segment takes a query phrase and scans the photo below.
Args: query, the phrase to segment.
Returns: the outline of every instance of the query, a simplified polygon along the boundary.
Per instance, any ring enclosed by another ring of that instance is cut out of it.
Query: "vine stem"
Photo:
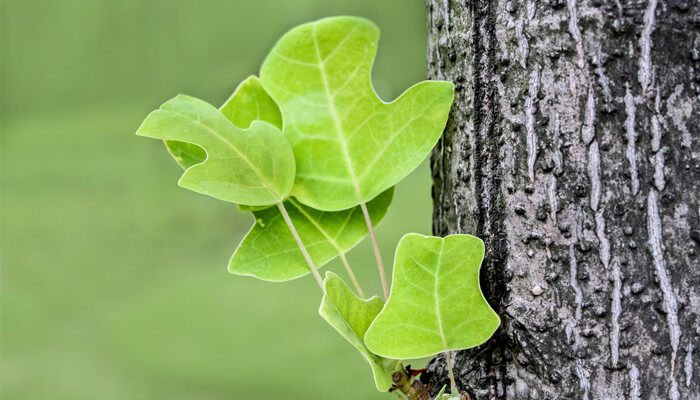
[[[382,285],[385,300],[389,298],[389,290],[386,277],[381,255],[376,238],[374,229],[366,206],[363,201],[360,205],[363,212],[370,236],[376,258]]]
[[[445,350],[444,352],[446,359],[446,363],[447,363],[450,381],[451,387],[451,392],[453,395],[458,393],[452,365],[451,354],[448,350]]]
[[[288,214],[286,209],[283,203],[279,202],[277,206],[281,213],[288,227],[296,241],[301,252],[309,267],[309,268],[320,286],[322,291],[324,292],[323,281],[318,271],[300,237],[291,219]]]
[[[365,299],[366,297],[357,279],[346,258],[344,253],[340,253],[340,258],[357,291],[361,298]]]

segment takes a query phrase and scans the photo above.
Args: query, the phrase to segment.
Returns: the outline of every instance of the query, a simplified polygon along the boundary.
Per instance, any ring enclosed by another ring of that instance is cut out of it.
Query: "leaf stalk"
[[[457,388],[453,370],[451,356],[451,352],[447,350],[445,350],[446,363],[448,367],[449,376],[450,380],[451,388],[451,392],[453,395],[458,394],[458,390]]]
[[[385,300],[389,298],[389,289],[387,283],[386,275],[383,264],[381,255],[376,238],[375,233],[368,210],[364,202],[363,201],[360,205],[364,215],[365,219],[372,243],[377,262]]]
[[[280,211],[285,221],[297,243],[300,250],[311,271],[318,283],[322,291],[324,292],[323,281],[319,273],[317,268],[312,260],[297,231],[291,219],[288,214],[283,202],[278,202],[276,205]]]
[[[341,253],[340,256],[339,256],[342,262],[345,267],[347,272],[353,283],[358,293],[361,298],[366,299],[366,297],[353,271],[348,262],[347,258],[346,258],[344,253]]]

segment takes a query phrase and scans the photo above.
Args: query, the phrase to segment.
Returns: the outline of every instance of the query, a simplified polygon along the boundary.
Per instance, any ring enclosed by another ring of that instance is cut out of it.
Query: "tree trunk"
[[[639,1],[565,0],[427,0],[430,36],[428,54],[430,78],[456,82],[456,99],[446,131],[432,158],[435,234],[470,233],[485,239],[487,253],[481,276],[483,291],[504,322],[500,330],[484,346],[455,354],[455,369],[460,387],[473,399],[700,399],[700,380],[692,375],[698,363],[700,289],[696,251],[700,239],[697,201],[700,166],[697,146],[700,102],[700,8],[698,0]],[[448,381],[443,356],[430,363],[434,391]]]

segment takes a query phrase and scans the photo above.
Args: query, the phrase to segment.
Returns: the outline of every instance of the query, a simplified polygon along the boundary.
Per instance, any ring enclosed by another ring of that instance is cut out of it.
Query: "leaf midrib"
[[[317,24],[313,24],[312,33],[318,65],[324,86],[324,90],[327,98],[328,104],[334,123],[335,128],[347,166],[351,181],[355,189],[357,197],[360,202],[364,202],[350,156],[344,138],[338,117],[336,111],[332,94],[330,93],[330,89],[324,66],[324,62],[321,58],[316,32]],[[349,37],[356,28],[355,26],[352,31],[348,35]],[[343,43],[345,39],[344,40],[335,48],[337,48]]]
[[[335,239],[330,237],[322,227],[318,224],[316,220],[309,215],[305,210],[303,210],[301,206],[294,201],[290,199],[290,203],[296,207],[312,224],[326,239],[339,253],[344,253],[336,242]],[[352,214],[352,210],[350,213]],[[344,227],[340,230],[344,229]]]
[[[441,339],[442,339],[445,351],[447,351],[447,344],[442,324],[440,312],[438,292],[439,277],[441,261],[445,240],[444,237],[441,241],[440,251],[438,253],[438,257],[435,278],[434,292],[435,302],[436,315]]]

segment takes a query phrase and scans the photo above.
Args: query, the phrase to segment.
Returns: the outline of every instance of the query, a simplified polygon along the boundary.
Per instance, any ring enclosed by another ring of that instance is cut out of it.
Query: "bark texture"
[[[693,375],[699,361],[698,293],[700,277],[697,259],[699,232],[698,183],[700,179],[698,140],[700,93],[700,6],[698,1],[560,0],[427,0],[430,34],[428,54],[430,78],[456,82],[456,98],[445,134],[432,156],[435,234],[468,233],[483,237],[488,252],[481,273],[483,291],[504,321],[501,330],[484,346],[455,354],[455,370],[460,387],[473,399],[700,399],[700,379]],[[448,381],[443,357],[430,362],[434,391]]]

